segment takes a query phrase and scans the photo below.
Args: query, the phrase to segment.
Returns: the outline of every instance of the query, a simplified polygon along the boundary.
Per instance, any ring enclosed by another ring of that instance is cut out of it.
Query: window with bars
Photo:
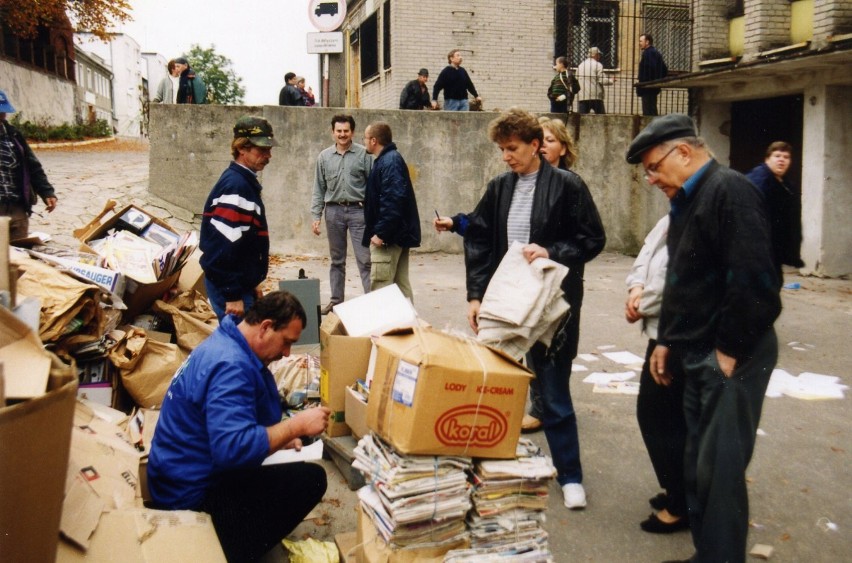
[[[382,18],[383,22],[383,36],[382,40],[383,48],[383,67],[385,70],[390,69],[392,65],[391,54],[391,4],[390,0],[387,0],[383,6]]]
[[[361,81],[364,82],[378,75],[379,69],[378,42],[378,30],[377,11],[365,19],[359,28],[359,36],[361,60]]]
[[[593,2],[581,0],[557,0],[555,5],[556,35],[555,55],[565,54],[568,58],[570,66],[575,67],[586,58],[590,47],[598,47],[601,52],[601,62],[606,69],[618,68],[618,32],[619,2],[604,0]]]
[[[662,54],[670,72],[679,71],[688,72],[691,67],[690,56],[690,36],[691,26],[688,7],[683,5],[643,4],[643,13],[645,25],[644,32],[650,34],[654,40],[654,46]]]

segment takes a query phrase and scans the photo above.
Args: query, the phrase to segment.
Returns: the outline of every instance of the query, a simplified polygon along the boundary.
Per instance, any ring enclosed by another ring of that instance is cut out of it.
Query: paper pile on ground
[[[488,561],[490,557],[503,561],[510,555],[513,561],[553,561],[549,551],[546,531],[542,528],[548,501],[548,486],[557,473],[551,461],[530,439],[520,438],[517,449],[517,460],[480,460],[476,462],[472,478],[474,482],[474,491],[472,497],[474,508],[467,519],[471,537],[471,549],[449,551],[444,561]]]
[[[807,400],[834,399],[841,399],[845,397],[844,393],[849,387],[841,383],[839,377],[835,376],[804,372],[797,377],[781,369],[774,369],[766,393],[766,397],[775,398],[784,395],[795,398]]]
[[[465,471],[472,468],[471,458],[452,456],[400,455],[374,434],[369,434],[360,440],[355,450],[354,467],[364,473],[369,483],[358,491],[360,502],[365,512],[372,520],[381,537],[393,547],[436,546],[454,543],[467,536],[464,518],[471,506],[469,485]]]

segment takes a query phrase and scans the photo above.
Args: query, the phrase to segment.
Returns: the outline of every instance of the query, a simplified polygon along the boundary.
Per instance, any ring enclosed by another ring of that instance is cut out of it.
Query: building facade
[[[75,109],[76,117],[80,122],[91,123],[97,120],[104,120],[114,128],[112,100],[112,72],[103,59],[92,53],[87,53],[81,46],[76,46],[76,78]]]

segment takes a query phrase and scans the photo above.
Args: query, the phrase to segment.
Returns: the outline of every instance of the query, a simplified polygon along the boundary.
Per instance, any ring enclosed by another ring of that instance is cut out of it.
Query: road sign
[[[307,53],[312,54],[335,53],[343,53],[343,32],[317,32],[306,34],[307,40]]]
[[[308,15],[311,22],[315,28],[322,32],[331,32],[337,30],[342,24],[346,15],[346,4],[345,0],[311,0],[308,4]]]

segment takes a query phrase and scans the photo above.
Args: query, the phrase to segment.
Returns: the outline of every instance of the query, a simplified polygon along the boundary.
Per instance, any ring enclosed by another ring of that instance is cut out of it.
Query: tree
[[[237,75],[232,67],[232,61],[228,58],[215,52],[215,45],[211,44],[209,48],[203,48],[197,44],[193,44],[188,52],[183,55],[189,61],[191,68],[201,75],[208,90],[208,102],[215,104],[242,104],[244,100],[245,90],[242,86],[242,78]]]
[[[129,13],[131,8],[129,0],[0,0],[0,18],[14,35],[25,38],[35,37],[39,26],[49,26],[54,23],[63,21],[66,15],[76,22],[76,29],[90,32],[102,39],[107,40],[109,36],[109,28],[132,19]]]

